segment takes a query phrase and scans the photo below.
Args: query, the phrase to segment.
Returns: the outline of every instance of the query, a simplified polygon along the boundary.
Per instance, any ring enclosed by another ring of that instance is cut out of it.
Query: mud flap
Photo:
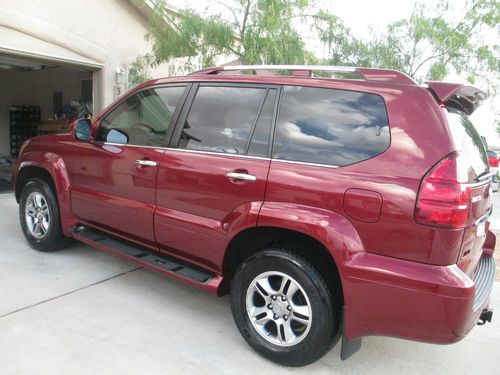
[[[359,350],[361,346],[362,342],[362,338],[360,338],[353,340],[348,340],[345,334],[346,330],[345,325],[345,311],[344,313],[344,319],[342,319],[342,336],[341,351],[340,356],[341,360],[346,360],[349,358]]]

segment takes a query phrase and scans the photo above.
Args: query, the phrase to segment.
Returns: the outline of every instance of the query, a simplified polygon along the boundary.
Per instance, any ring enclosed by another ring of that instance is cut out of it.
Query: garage
[[[128,89],[128,69],[138,56],[142,56],[150,51],[151,47],[143,37],[148,31],[148,20],[152,13],[151,3],[139,5],[131,0],[101,1],[90,7],[85,0],[77,0],[63,4],[57,1],[34,2],[29,0],[4,0],[0,6],[0,191],[10,188],[10,167],[24,140],[34,135],[67,130],[67,113],[78,112],[79,103],[86,102],[91,112],[96,114]],[[150,73],[152,77],[168,76],[169,64],[165,63],[154,68]]]
[[[0,93],[0,189],[4,190],[10,187],[10,168],[13,160],[17,157],[21,145],[28,139],[33,136],[67,131],[72,120],[81,116],[90,116],[93,111],[93,71],[82,67],[67,65],[59,63],[5,55],[0,55],[0,85],[2,89]]]

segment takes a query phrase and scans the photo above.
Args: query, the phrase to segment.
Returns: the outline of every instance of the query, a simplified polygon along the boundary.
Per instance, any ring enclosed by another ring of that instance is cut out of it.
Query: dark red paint
[[[473,312],[474,284],[470,277],[481,256],[492,256],[495,238],[486,225],[486,237],[477,237],[475,221],[490,210],[489,183],[474,187],[470,195],[481,194],[484,198],[471,206],[466,228],[446,229],[417,224],[414,219],[415,205],[422,179],[430,169],[444,157],[455,151],[439,100],[451,96],[463,86],[430,82],[435,93],[414,84],[408,77],[387,72],[387,77],[379,82],[278,76],[225,76],[196,74],[191,76],[151,81],[129,92],[151,85],[184,82],[237,82],[298,85],[361,91],[381,95],[386,103],[391,131],[391,145],[387,151],[369,160],[339,168],[291,163],[283,161],[178,150],[171,148],[150,148],[79,142],[71,134],[33,138],[24,148],[16,167],[15,177],[27,167],[43,168],[51,175],[57,191],[64,233],[70,236],[76,224],[86,224],[157,251],[171,254],[215,272],[218,276],[203,288],[216,294],[224,278],[223,265],[228,245],[240,232],[257,227],[283,228],[312,236],[329,251],[339,270],[345,303],[346,335],[350,340],[364,335],[388,335],[431,342],[448,343],[459,340],[474,326],[483,307]],[[244,170],[258,179],[251,183],[230,180],[225,173]],[[159,162],[158,168],[143,168],[134,163],[138,158]],[[102,117],[109,111],[109,106],[93,122],[94,137]],[[362,73],[368,80],[373,72],[363,69]],[[402,81],[396,84],[388,82],[397,78]]]

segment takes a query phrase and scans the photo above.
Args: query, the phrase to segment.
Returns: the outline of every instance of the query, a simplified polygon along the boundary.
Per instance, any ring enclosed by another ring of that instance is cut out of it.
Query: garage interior
[[[29,138],[38,135],[65,132],[69,129],[69,123],[73,120],[93,112],[93,72],[76,66],[64,65],[53,62],[32,60],[28,58],[0,54],[0,191],[11,190],[11,175],[12,163],[18,155],[21,145]]]

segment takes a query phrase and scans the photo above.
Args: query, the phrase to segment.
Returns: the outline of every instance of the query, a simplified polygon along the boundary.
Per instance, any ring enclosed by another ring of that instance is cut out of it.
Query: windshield
[[[488,159],[485,146],[479,134],[467,115],[453,108],[448,108],[446,112],[450,130],[456,150],[464,157],[460,159],[467,161],[467,165],[463,166],[466,170],[464,171],[467,175],[469,181],[473,181],[479,176],[488,171]]]

